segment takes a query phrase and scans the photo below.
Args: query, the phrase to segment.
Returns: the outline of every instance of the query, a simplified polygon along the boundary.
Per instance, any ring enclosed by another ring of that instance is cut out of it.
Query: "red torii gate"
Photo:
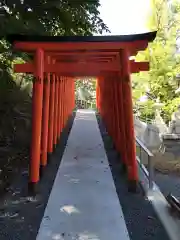
[[[148,62],[136,62],[130,60],[130,56],[135,56],[138,52],[147,48],[149,42],[153,41],[157,33],[155,32],[141,34],[116,36],[91,36],[87,37],[83,36],[62,37],[40,36],[9,35],[8,39],[13,45],[14,49],[29,53],[33,57],[33,61],[22,64],[16,64],[14,67],[15,72],[24,73],[30,73],[34,75],[33,90],[32,115],[32,131],[29,188],[33,193],[39,180],[40,174],[47,164],[47,157],[49,153],[52,153],[56,145],[69,116],[74,108],[75,102],[75,97],[74,93],[75,87],[74,82],[76,77],[85,76],[97,76],[97,84],[96,95],[97,107],[116,148],[120,154],[124,166],[127,171],[129,186],[129,190],[135,191],[137,186],[138,178],[136,156],[134,130],[131,85],[130,74],[149,70],[149,66]]]

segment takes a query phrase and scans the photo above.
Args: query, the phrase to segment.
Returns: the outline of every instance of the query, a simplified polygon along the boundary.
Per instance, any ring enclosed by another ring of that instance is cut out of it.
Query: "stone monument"
[[[180,134],[180,104],[177,109],[177,111],[173,112],[172,117],[171,115],[171,120],[169,126],[169,133],[174,134]]]

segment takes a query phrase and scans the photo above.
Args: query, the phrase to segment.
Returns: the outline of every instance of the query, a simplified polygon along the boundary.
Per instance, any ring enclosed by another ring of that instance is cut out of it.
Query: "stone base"
[[[44,175],[44,171],[45,173],[46,166],[41,165],[40,168],[40,177],[41,179]]]
[[[121,168],[121,172],[122,174],[126,174],[127,172],[127,167],[125,163],[122,163]]]
[[[138,193],[138,182],[135,180],[128,180],[128,192],[134,193]]]
[[[38,192],[38,183],[33,182],[29,182],[28,187],[28,194],[31,196],[36,196]]]
[[[166,133],[168,134],[163,134],[162,137],[164,140],[176,140],[180,139],[180,134],[172,134],[174,133],[170,134],[172,133]]]

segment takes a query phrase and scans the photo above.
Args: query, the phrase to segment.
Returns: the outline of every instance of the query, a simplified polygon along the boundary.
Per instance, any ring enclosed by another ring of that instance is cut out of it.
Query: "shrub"
[[[171,116],[173,112],[177,110],[178,105],[180,105],[180,97],[176,97],[178,98],[175,98],[172,100],[167,101],[167,102],[163,108],[162,109],[162,114],[161,114],[166,123],[167,123],[171,120]]]

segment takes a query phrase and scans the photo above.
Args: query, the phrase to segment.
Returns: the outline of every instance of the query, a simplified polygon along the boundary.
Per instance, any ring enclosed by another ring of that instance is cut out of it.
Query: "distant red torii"
[[[69,116],[74,108],[74,101],[75,97],[74,90],[75,86],[74,83],[75,77],[82,76],[97,76],[97,108],[100,113],[108,131],[112,138],[116,148],[120,153],[123,165],[127,169],[129,189],[136,190],[138,179],[136,156],[133,117],[132,96],[130,74],[149,70],[149,63],[145,62],[135,62],[129,59],[131,56],[135,56],[138,52],[146,49],[149,42],[152,42],[156,36],[156,32],[140,34],[113,36],[76,36],[66,37],[14,35],[10,35],[6,38],[12,43],[14,49],[26,52],[33,57],[33,62],[29,62],[24,64],[15,64],[14,68],[15,72],[30,73],[34,75],[33,87],[32,126],[31,154],[30,163],[30,173],[29,186],[31,190],[34,190],[39,180],[39,176],[47,163],[47,154],[52,153]]]
[[[51,64],[45,63],[44,66],[44,72],[47,73],[55,73],[63,75],[64,75],[65,72],[67,75],[77,74],[76,73],[83,75],[89,75],[90,72],[95,73],[100,73],[104,71],[116,72],[120,72],[120,67],[118,62],[116,61],[117,62],[103,63],[59,63]],[[35,73],[35,65],[32,63],[26,63],[22,64],[15,64],[14,67],[14,71],[17,73]],[[130,60],[130,65],[131,73],[137,73],[141,71],[148,71],[149,69],[149,63],[147,62],[134,62],[134,60]]]

